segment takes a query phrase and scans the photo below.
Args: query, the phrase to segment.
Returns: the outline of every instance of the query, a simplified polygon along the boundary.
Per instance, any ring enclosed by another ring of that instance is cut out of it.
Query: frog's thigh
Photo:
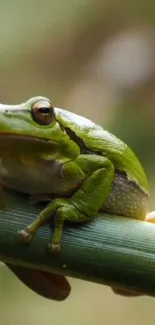
[[[153,212],[148,213],[146,217],[145,221],[152,223],[155,223],[155,211],[151,211]]]
[[[114,179],[114,167],[110,160],[105,157],[97,155],[87,155],[80,155],[76,160],[77,164],[87,176],[86,180],[82,184],[78,191],[77,190],[69,200],[70,203],[74,205],[77,209],[79,211],[87,215],[88,216],[92,216],[97,213],[104,203],[111,189],[112,183]]]

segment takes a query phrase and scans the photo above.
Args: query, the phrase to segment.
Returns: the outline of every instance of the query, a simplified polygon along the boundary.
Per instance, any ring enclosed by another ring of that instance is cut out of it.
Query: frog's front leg
[[[105,157],[94,155],[80,155],[74,162],[77,169],[73,169],[75,174],[79,168],[84,174],[86,176],[85,179],[78,190],[68,199],[56,199],[49,203],[47,206],[40,214],[26,229],[19,232],[19,238],[24,242],[30,242],[33,234],[37,231],[40,226],[54,214],[55,216],[55,227],[52,240],[47,247],[51,250],[59,250],[60,246],[60,243],[64,222],[66,220],[73,222],[80,222],[88,220],[97,214],[97,213],[104,203],[111,189],[112,183],[114,179],[114,167],[110,160]],[[73,162],[71,162],[64,165],[63,173],[66,176],[68,172],[70,175],[70,168],[72,168]]]

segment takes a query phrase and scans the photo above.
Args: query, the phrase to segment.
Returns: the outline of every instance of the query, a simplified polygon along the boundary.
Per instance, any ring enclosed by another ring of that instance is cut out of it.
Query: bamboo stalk
[[[27,246],[20,244],[17,239],[17,231],[25,227],[37,214],[41,208],[27,204],[27,199],[20,195],[13,195],[9,193],[5,193],[6,208],[0,211],[0,258],[3,262],[26,267],[78,278],[127,290],[131,290],[153,296],[155,295],[155,226],[146,222],[142,222],[116,216],[110,216],[107,214],[101,214],[87,224],[73,225],[66,225],[63,234],[60,253],[57,255],[50,253],[46,250],[46,246],[51,239],[52,231],[49,224],[42,226],[35,236],[31,244]]]

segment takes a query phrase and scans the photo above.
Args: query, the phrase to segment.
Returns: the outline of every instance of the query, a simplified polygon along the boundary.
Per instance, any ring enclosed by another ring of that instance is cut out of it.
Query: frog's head
[[[54,108],[50,100],[44,97],[35,97],[30,99],[26,102],[19,105],[6,105],[0,104],[0,136],[11,136],[9,135],[20,137],[25,137],[48,140],[52,141],[57,142],[63,141],[65,133],[62,127],[56,119]]]

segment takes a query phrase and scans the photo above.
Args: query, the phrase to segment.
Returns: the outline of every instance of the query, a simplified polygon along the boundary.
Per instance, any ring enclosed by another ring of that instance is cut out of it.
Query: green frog
[[[19,240],[24,243],[30,243],[34,234],[43,223],[47,221],[50,217],[54,216],[55,220],[54,234],[47,248],[53,252],[60,251],[60,243],[65,220],[73,222],[84,222],[90,220],[96,216],[99,211],[106,212],[111,215],[117,215],[135,219],[146,220],[148,207],[148,182],[143,169],[137,157],[129,147],[115,136],[108,132],[102,127],[97,125],[88,119],[63,109],[54,107],[49,99],[42,97],[35,97],[22,104],[18,105],[6,105],[0,104],[0,183],[2,187],[11,189],[27,194],[36,201],[47,201],[47,204],[34,221],[24,229],[19,231],[18,236]]]
[[[40,213],[36,219],[24,229],[19,231],[18,236],[19,240],[26,244],[31,242],[33,235],[43,223],[54,215],[55,225],[53,236],[48,246],[49,251],[56,252],[60,251],[60,243],[65,220],[76,222],[88,221],[95,217],[99,211],[107,212],[112,216],[117,215],[151,222],[155,222],[155,213],[147,214],[148,208],[148,182],[142,166],[133,151],[124,143],[116,137],[88,119],[59,108],[54,107],[49,99],[42,97],[35,97],[20,105],[6,105],[0,104],[0,183],[2,188],[12,189],[27,194],[36,202],[47,201],[47,205]],[[36,270],[29,270],[19,266],[8,265],[15,274],[28,286],[40,294],[51,299],[62,300],[69,295],[70,287],[66,279],[62,276]],[[130,291],[113,288],[114,293],[131,296],[139,295]]]

